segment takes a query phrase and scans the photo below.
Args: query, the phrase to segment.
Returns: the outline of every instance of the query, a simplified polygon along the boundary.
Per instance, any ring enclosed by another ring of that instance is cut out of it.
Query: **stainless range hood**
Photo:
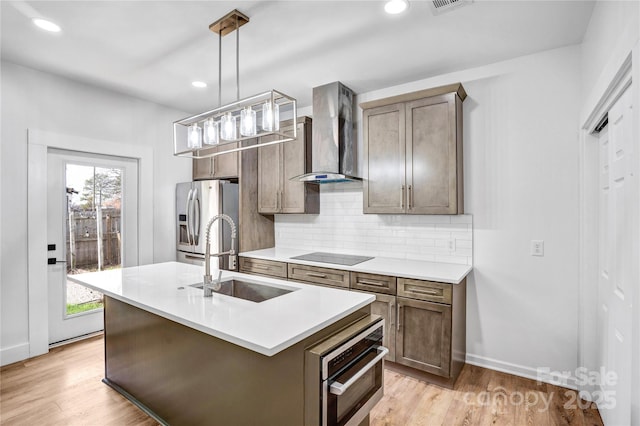
[[[318,184],[355,181],[359,181],[363,179],[357,176],[357,144],[353,124],[353,91],[339,82],[334,82],[313,89],[312,157],[312,172],[291,178],[291,180]]]

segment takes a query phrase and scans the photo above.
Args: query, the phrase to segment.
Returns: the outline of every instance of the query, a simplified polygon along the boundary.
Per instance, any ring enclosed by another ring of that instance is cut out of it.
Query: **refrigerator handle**
[[[194,207],[194,243],[199,240],[199,236],[201,221],[200,214],[201,216],[201,209],[200,202],[199,198],[196,197],[196,193],[194,193],[194,197],[193,201]]]
[[[193,245],[191,238],[191,229],[190,225],[191,219],[190,209],[191,203],[191,198],[193,190],[191,189],[190,189],[187,197],[186,204],[186,210],[185,208],[187,218],[186,222],[187,228],[187,237],[189,245]]]
[[[189,216],[191,227],[191,244],[193,245],[197,245],[196,237],[195,222],[195,202],[197,195],[197,189],[193,188],[195,189],[192,189],[191,200],[190,205]]]

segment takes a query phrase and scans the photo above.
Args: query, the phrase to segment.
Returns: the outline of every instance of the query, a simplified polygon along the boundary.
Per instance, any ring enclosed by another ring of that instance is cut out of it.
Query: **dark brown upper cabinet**
[[[232,153],[223,154],[213,157],[197,159],[193,159],[193,180],[221,179],[228,178],[237,178],[239,174],[239,152],[230,152]],[[238,143],[229,144],[202,149],[202,153],[221,152],[238,147]]]
[[[309,172],[311,168],[311,130],[312,122],[309,117],[302,117],[297,120],[297,139],[293,141],[258,148],[258,210],[260,214],[303,213],[319,214],[319,186],[290,180],[290,178]],[[293,122],[289,126],[282,129],[285,133],[293,133]]]
[[[467,96],[461,83],[364,103],[360,105],[363,109],[364,171],[364,213],[385,214],[463,214],[463,163],[462,140],[462,102]]]

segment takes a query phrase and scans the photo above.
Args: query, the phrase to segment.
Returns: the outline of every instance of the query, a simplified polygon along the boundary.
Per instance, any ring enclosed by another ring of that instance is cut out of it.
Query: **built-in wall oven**
[[[384,330],[384,320],[378,315],[368,315],[307,351],[305,357],[305,424],[328,426],[341,425],[360,425],[367,419],[370,411],[377,402],[382,398],[384,386],[383,377],[383,359],[389,350],[382,345]]]

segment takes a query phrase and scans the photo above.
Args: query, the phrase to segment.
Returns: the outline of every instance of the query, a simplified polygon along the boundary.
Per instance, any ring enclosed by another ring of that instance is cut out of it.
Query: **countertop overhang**
[[[288,249],[275,247],[266,249],[244,252],[238,255],[259,259],[299,264],[327,268],[392,276],[414,279],[458,284],[472,271],[472,266],[468,265],[394,258],[378,257],[351,266],[301,260],[293,258],[316,250]]]
[[[204,297],[202,291],[189,285],[202,282],[204,267],[176,262],[168,262],[156,264],[68,276],[70,280],[101,292],[110,297],[221,339],[267,356],[272,356],[289,347],[340,319],[375,301],[373,295],[304,284],[223,270],[222,279],[236,278],[291,290],[291,293],[258,303],[214,293],[213,297]]]

